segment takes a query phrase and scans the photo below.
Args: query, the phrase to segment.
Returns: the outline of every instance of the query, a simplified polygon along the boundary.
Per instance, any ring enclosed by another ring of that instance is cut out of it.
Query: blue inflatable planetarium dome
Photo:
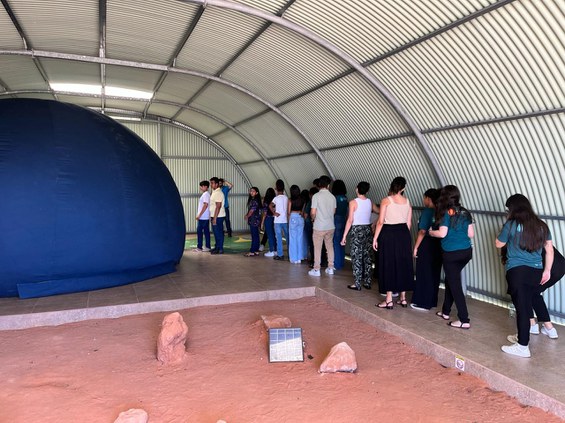
[[[183,253],[185,238],[185,220],[179,192],[166,166],[144,141],[131,131],[112,119],[82,107],[55,101],[30,99],[0,99],[0,297],[17,296],[27,298],[91,290],[122,285],[173,272]]]

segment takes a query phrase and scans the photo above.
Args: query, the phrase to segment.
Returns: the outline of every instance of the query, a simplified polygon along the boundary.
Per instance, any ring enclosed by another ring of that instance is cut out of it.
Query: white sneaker
[[[512,355],[525,358],[530,358],[531,356],[530,350],[528,346],[523,346],[517,343],[514,344],[509,346],[505,345],[501,347],[501,350],[506,353]]]
[[[533,324],[535,325],[531,325],[530,328],[529,332],[530,334],[539,335],[540,331],[539,326],[538,324]]]
[[[261,244],[259,248],[260,253],[261,252],[264,251],[264,245]]]
[[[290,262],[293,264],[301,264],[301,260],[297,260],[295,261]]]
[[[508,341],[514,344],[517,343],[518,343],[518,338],[517,334],[513,334],[515,335],[508,335],[507,338]]]
[[[195,248],[191,251],[196,252],[203,252],[203,249]]]
[[[416,310],[425,311],[429,311],[429,309],[422,307],[421,307],[416,304],[412,303],[410,304],[411,308],[412,308]]]
[[[547,336],[552,339],[557,339],[558,337],[558,335],[556,329],[554,328],[548,330],[543,326],[541,329],[541,333]]]
[[[273,251],[267,253],[265,253],[264,256],[267,257],[273,257],[275,256],[275,252]]]
[[[311,269],[308,273],[308,275],[313,276],[319,277],[321,276],[320,271],[321,270]]]
[[[325,271],[326,274],[330,275],[334,275],[335,271],[335,269],[333,268],[326,268]]]

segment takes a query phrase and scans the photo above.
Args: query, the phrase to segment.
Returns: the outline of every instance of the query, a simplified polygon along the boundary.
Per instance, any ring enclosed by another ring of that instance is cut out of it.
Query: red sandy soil
[[[180,311],[189,328],[186,360],[178,366],[163,366],[156,359],[156,341],[165,312],[113,319],[89,321],[59,326],[0,332],[1,381],[0,388],[0,423],[113,422],[120,412],[134,407],[148,411],[150,423],[196,422],[215,423],[221,418],[229,423],[258,422],[509,422],[559,422],[558,418],[539,409],[524,406],[503,393],[491,391],[482,380],[443,367],[405,344],[398,338],[382,332],[343,313],[314,298],[291,301],[278,301],[195,308]],[[301,327],[306,345],[304,363],[269,363],[266,331],[260,319],[260,314],[280,314],[290,318],[294,326]],[[320,374],[318,368],[333,345],[346,341],[355,352],[359,368],[356,373]]]

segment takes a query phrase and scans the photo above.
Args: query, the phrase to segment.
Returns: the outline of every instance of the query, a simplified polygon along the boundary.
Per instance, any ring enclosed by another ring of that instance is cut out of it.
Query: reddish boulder
[[[260,315],[267,330],[273,328],[288,328],[292,327],[290,319],[281,315],[270,315],[268,316],[264,315]]]
[[[350,372],[355,372],[357,368],[357,365],[355,353],[346,342],[341,342],[333,347],[328,355],[320,366],[319,371],[321,373]]]
[[[188,328],[179,312],[175,312],[165,316],[162,323],[162,328],[158,337],[157,350],[157,359],[164,364],[172,364],[177,363],[183,360],[186,354],[185,344],[187,339],[188,332]]]

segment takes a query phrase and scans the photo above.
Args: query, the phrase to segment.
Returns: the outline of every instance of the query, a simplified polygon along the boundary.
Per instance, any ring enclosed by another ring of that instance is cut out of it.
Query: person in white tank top
[[[347,234],[351,231],[350,253],[355,284],[348,285],[348,289],[361,290],[361,285],[367,289],[371,289],[372,262],[371,243],[371,211],[378,212],[377,208],[366,195],[370,187],[369,183],[362,181],[357,185],[356,190],[357,198],[349,202],[349,210],[348,217],[341,242],[341,245],[345,246]]]

